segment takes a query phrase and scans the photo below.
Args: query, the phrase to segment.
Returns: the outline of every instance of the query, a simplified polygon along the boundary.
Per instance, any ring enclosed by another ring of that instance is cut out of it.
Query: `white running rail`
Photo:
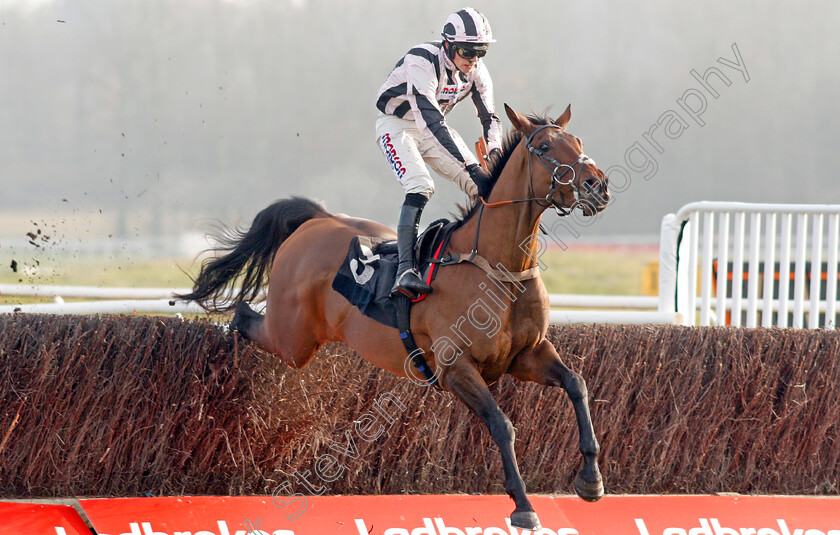
[[[551,295],[550,323],[682,323],[686,325],[718,325],[815,328],[835,329],[838,316],[838,224],[840,220],[840,205],[792,205],[721,202],[699,202],[686,205],[676,214],[669,214],[662,219],[660,243],[659,297],[580,295]],[[0,305],[0,313],[24,312],[62,314],[133,313],[202,313],[194,303],[172,302],[172,293],[186,293],[190,289],[142,288],[112,288],[17,285],[0,285],[0,295],[51,297],[57,302],[19,305]],[[64,297],[99,299],[103,301],[64,303]]]
[[[681,313],[685,325],[726,325],[754,327],[836,328],[838,308],[838,228],[840,220],[840,205],[762,204],[705,201],[687,204],[675,214],[668,214],[662,220],[660,246],[659,311]]]
[[[154,313],[171,314],[180,313],[201,314],[205,312],[197,304],[174,300],[172,295],[188,293],[190,288],[171,289],[163,288],[108,288],[88,286],[32,285],[18,284],[0,284],[0,295],[8,296],[52,298],[55,302],[9,305],[0,305],[0,313],[89,314],[109,314]],[[657,311],[658,298],[650,296],[625,296],[562,294],[550,294],[550,306],[565,310],[551,310],[549,319],[552,324],[591,323],[645,324],[650,323],[678,323],[675,313]],[[64,298],[96,299],[96,301],[64,302]]]
[[[0,284],[0,295],[28,297],[108,299],[172,299],[174,294],[185,294],[191,292],[192,288],[128,288],[85,286],[52,285],[5,284]]]
[[[72,314],[184,314],[204,314],[204,310],[193,302],[176,301],[168,299],[124,299],[116,300],[110,299],[96,301],[39,303],[11,305],[0,305],[0,314],[17,313],[30,313],[63,315]]]

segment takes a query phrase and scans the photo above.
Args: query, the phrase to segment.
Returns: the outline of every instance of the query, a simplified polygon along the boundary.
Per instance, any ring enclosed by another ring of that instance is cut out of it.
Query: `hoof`
[[[603,479],[599,477],[595,482],[589,482],[584,480],[579,472],[574,481],[574,489],[577,495],[582,499],[589,502],[595,502],[601,499],[604,495]]]
[[[240,302],[236,304],[234,317],[229,325],[229,330],[233,332],[237,332],[245,338],[248,338],[247,334],[247,330],[251,320],[260,315],[252,310],[248,304],[243,302]]]
[[[510,518],[511,525],[514,527],[534,531],[539,530],[541,527],[537,514],[532,511],[525,511],[519,512],[515,511]]]

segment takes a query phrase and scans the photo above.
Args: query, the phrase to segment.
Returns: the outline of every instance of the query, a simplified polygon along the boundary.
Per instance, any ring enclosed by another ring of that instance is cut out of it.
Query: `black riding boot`
[[[399,293],[413,299],[419,295],[432,292],[432,288],[423,282],[415,264],[414,245],[416,241],[421,214],[427,198],[419,194],[408,194],[401,210],[397,231],[398,238],[397,240],[399,260],[395,283],[391,291],[392,296]]]

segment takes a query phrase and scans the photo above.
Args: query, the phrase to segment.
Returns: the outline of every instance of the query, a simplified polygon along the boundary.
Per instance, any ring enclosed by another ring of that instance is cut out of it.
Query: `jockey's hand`
[[[465,170],[469,173],[470,177],[476,185],[478,189],[479,196],[483,197],[489,192],[491,183],[490,175],[483,170],[476,162],[467,166]]]

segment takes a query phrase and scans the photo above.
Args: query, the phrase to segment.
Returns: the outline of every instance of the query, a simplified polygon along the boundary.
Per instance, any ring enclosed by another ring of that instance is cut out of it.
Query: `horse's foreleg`
[[[442,386],[456,395],[478,416],[487,427],[494,441],[500,449],[504,470],[506,492],[515,501],[515,509],[510,518],[512,526],[532,530],[540,529],[539,520],[526,495],[525,485],[521,477],[515,457],[514,446],[515,430],[509,419],[501,410],[477,370],[468,363],[451,367],[441,379]]]
[[[574,488],[579,497],[588,501],[598,501],[604,494],[603,483],[598,464],[599,445],[596,438],[588,403],[588,394],[585,382],[581,375],[573,371],[563,364],[554,346],[544,339],[534,350],[531,355],[517,359],[509,372],[520,380],[531,381],[550,386],[563,386],[573,404],[579,431],[580,451],[583,457],[584,464],[574,480]]]

